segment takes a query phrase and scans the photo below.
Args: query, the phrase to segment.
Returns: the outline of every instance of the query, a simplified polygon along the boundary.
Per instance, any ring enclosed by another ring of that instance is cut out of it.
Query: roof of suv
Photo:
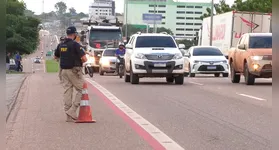
[[[250,36],[272,36],[272,33],[245,33],[248,34]]]
[[[163,36],[168,37],[172,35],[161,33],[141,33],[139,34],[135,34],[133,35],[140,36]]]

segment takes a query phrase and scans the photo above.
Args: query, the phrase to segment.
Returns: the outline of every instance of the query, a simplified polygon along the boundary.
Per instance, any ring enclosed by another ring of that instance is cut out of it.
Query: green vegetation
[[[26,9],[26,5],[23,1],[15,0],[7,0],[6,11],[6,48],[7,52],[16,53],[14,52],[18,51],[22,54],[29,54],[33,52],[37,47],[39,42],[38,25],[40,24],[40,20],[36,18],[30,16],[26,16],[24,13]]]
[[[59,71],[59,63],[55,60],[46,60],[46,72],[51,73],[55,73]]]
[[[20,72],[13,70],[6,70],[6,74],[24,74],[24,72]]]
[[[230,6],[227,4],[226,4],[225,0],[220,0],[219,4],[214,5],[215,11],[216,9],[216,14],[220,14],[235,10],[238,11],[242,11],[257,12],[268,13],[272,13],[272,0],[247,0],[243,2],[241,1],[243,0],[235,0],[233,5],[231,6]],[[207,13],[203,14],[201,17],[201,19],[208,17],[211,15],[211,9],[209,8],[207,8]]]

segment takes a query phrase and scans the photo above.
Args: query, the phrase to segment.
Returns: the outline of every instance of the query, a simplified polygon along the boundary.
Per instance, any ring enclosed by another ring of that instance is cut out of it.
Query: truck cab
[[[240,81],[241,75],[244,75],[246,85],[253,85],[255,82],[255,78],[272,78],[272,33],[247,33],[243,35],[242,35],[237,44],[235,48],[232,49],[229,53],[229,59],[231,75],[231,82],[234,83],[239,83]]]

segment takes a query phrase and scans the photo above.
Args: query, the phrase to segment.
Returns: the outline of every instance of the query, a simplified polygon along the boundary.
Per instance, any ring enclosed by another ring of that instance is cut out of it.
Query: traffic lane
[[[141,84],[137,85],[128,84],[118,77],[106,76],[95,76],[93,80],[94,80],[106,88],[134,110],[160,129],[175,141],[186,149],[265,149],[270,148],[271,130],[271,110],[266,108],[253,105],[248,103],[244,103],[234,98],[201,89],[199,86],[192,84],[178,85],[165,84],[165,79],[141,79]]]
[[[186,78],[186,82],[200,86],[203,86],[200,88],[203,88],[213,92],[238,98],[245,101],[254,103],[255,104],[268,107],[271,108],[272,104],[272,80],[270,79],[256,79],[256,81],[255,85],[247,86],[242,80],[240,83],[236,84],[231,83],[230,78],[224,78],[220,77],[218,78],[214,77],[202,76],[197,76],[199,77],[191,78]]]
[[[73,123],[65,122],[65,114],[63,108],[63,89],[56,74],[31,74],[23,87],[24,91],[25,91],[20,98],[19,105],[16,106],[14,112],[7,123],[7,137],[7,145],[8,149],[19,149],[23,150],[38,149],[93,149],[100,150],[104,149],[109,150],[132,150],[151,150],[151,147],[124,121],[102,100],[94,93],[88,90],[89,98],[89,102],[91,107],[93,119],[97,121],[96,123],[79,124]]]

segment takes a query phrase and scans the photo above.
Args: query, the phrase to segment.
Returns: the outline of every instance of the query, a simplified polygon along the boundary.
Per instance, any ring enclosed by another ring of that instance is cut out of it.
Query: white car
[[[195,77],[196,74],[214,74],[215,77],[219,77],[221,73],[223,77],[228,77],[229,73],[229,67],[228,62],[226,58],[222,53],[219,48],[212,46],[192,46],[184,56],[185,58],[185,73],[191,77]]]
[[[114,73],[116,70],[116,58],[115,53],[116,55],[116,49],[118,48],[109,48],[105,50],[103,51],[105,52],[103,52],[99,62],[100,66],[99,69],[99,73],[100,75],[104,75],[104,73]]]
[[[41,59],[38,57],[37,56],[34,60],[34,63],[41,63]]]
[[[133,84],[139,84],[139,78],[148,77],[166,77],[166,81],[172,83],[175,81],[175,84],[184,84],[184,59],[180,49],[186,48],[184,44],[180,44],[178,47],[173,37],[165,33],[138,33],[133,35],[132,35],[129,41],[126,45],[126,53],[124,57],[125,61],[125,82],[130,82]]]

